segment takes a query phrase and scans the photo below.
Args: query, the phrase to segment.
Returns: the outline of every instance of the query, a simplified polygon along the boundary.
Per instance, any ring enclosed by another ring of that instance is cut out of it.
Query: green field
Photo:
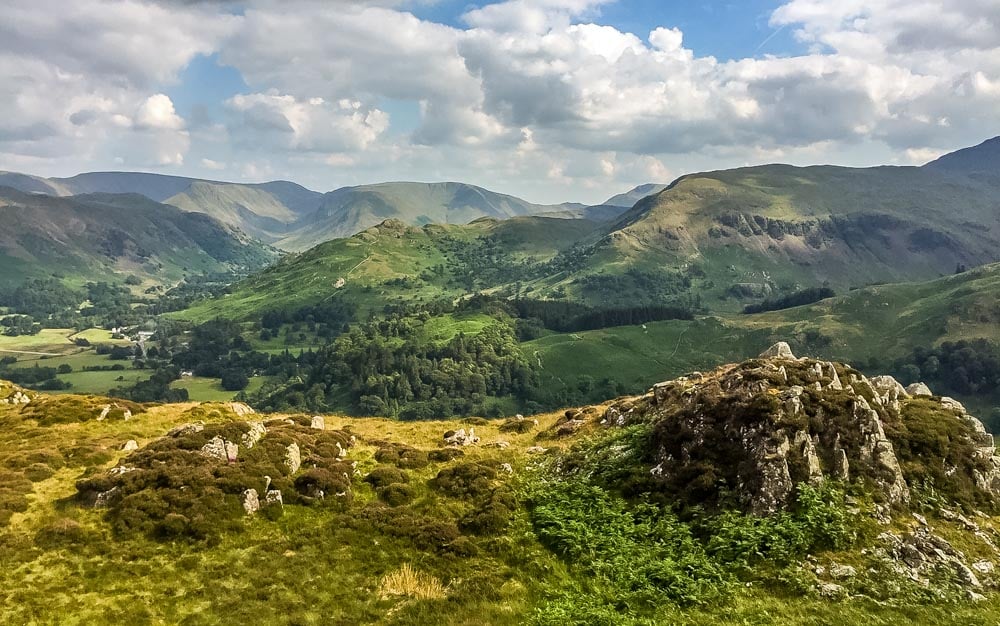
[[[239,393],[224,390],[221,386],[219,379],[215,379],[199,377],[185,377],[171,384],[171,388],[188,390],[190,400],[200,402],[221,402],[230,401]],[[253,377],[245,391],[249,393],[258,390],[265,382],[265,377]]]

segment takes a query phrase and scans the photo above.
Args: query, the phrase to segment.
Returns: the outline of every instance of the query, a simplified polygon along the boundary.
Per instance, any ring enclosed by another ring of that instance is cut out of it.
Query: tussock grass
[[[383,576],[379,583],[379,594],[382,599],[387,599],[395,597],[403,597],[421,600],[432,600],[443,599],[447,597],[447,589],[437,578],[416,569],[408,563],[404,563],[400,568]]]

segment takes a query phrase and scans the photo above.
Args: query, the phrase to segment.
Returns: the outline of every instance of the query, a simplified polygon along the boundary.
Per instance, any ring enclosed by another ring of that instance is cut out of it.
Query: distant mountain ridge
[[[616,202],[592,207],[577,203],[549,205],[531,203],[520,198],[460,182],[427,183],[413,182],[390,182],[341,188],[327,193],[319,193],[292,182],[280,181],[252,184],[235,183],[138,172],[92,172],[66,178],[47,178],[11,172],[0,172],[0,184],[23,191],[62,197],[89,193],[136,194],[192,212],[205,213],[266,243],[292,251],[301,251],[328,240],[355,234],[388,219],[398,219],[410,225],[418,226],[430,223],[463,224],[484,217],[503,219],[519,216],[543,214],[568,219],[591,219],[602,221],[614,218],[630,205],[621,204],[642,191],[633,190],[616,198]]]
[[[978,145],[958,150],[940,157],[924,166],[925,169],[969,175],[980,173],[986,173],[1000,176],[1000,136],[988,140]]]
[[[205,214],[186,212],[135,194],[87,194],[65,197],[26,193],[7,187],[0,187],[0,266],[0,282],[11,286],[26,278],[56,275],[83,280],[107,280],[112,274],[131,274],[161,284],[170,284],[188,275],[231,271],[255,271],[271,263],[278,254],[239,231]]]

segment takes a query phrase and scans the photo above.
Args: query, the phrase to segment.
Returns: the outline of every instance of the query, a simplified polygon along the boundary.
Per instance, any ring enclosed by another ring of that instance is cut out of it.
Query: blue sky
[[[308,0],[222,2],[210,0],[8,0],[0,12],[0,168],[56,176],[103,169],[140,170],[239,181],[287,178],[320,190],[387,180],[462,180],[537,201],[597,201],[643,182],[666,182],[691,171],[764,163],[917,164],[1000,132],[1000,11],[981,0],[843,0],[749,0],[742,2],[627,0]]]

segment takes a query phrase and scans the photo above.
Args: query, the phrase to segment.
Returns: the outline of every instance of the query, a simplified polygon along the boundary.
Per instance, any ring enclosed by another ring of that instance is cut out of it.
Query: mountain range
[[[257,270],[273,262],[278,252],[206,214],[186,212],[133,193],[92,193],[63,197],[24,192],[0,186],[0,268],[0,284],[10,286],[30,277],[44,277],[54,274],[75,280],[106,280],[113,274],[130,274],[159,283],[177,282],[183,275]]]
[[[61,197],[93,193],[118,194],[139,194],[153,201],[175,206],[185,211],[204,213],[278,248],[291,251],[301,251],[328,240],[352,235],[387,219],[397,219],[412,225],[432,223],[464,224],[482,217],[504,219],[517,216],[542,214],[570,219],[583,218],[602,221],[612,219],[641,198],[660,189],[662,185],[644,185],[592,207],[577,203],[541,205],[465,183],[451,182],[437,183],[393,182],[342,188],[326,193],[317,192],[288,181],[275,181],[257,184],[232,183],[137,172],[92,172],[66,178],[47,178],[11,172],[0,172],[0,186],[8,186],[23,192]]]
[[[988,175],[990,142],[972,150],[975,170],[940,166],[851,168],[827,166],[801,167],[770,165],[687,175],[610,221],[554,219],[550,216],[525,216],[504,220],[479,220],[467,225],[428,225],[417,227],[392,219],[352,237],[328,241],[234,287],[223,303],[205,303],[196,315],[241,315],[257,304],[297,306],[332,297],[356,298],[375,307],[386,301],[408,301],[446,296],[457,297],[472,290],[530,292],[533,297],[567,299],[598,307],[659,303],[694,297],[709,311],[739,311],[748,302],[822,285],[841,291],[878,283],[931,280],[960,269],[1000,261],[1000,185]],[[341,289],[332,286],[343,278]]]

